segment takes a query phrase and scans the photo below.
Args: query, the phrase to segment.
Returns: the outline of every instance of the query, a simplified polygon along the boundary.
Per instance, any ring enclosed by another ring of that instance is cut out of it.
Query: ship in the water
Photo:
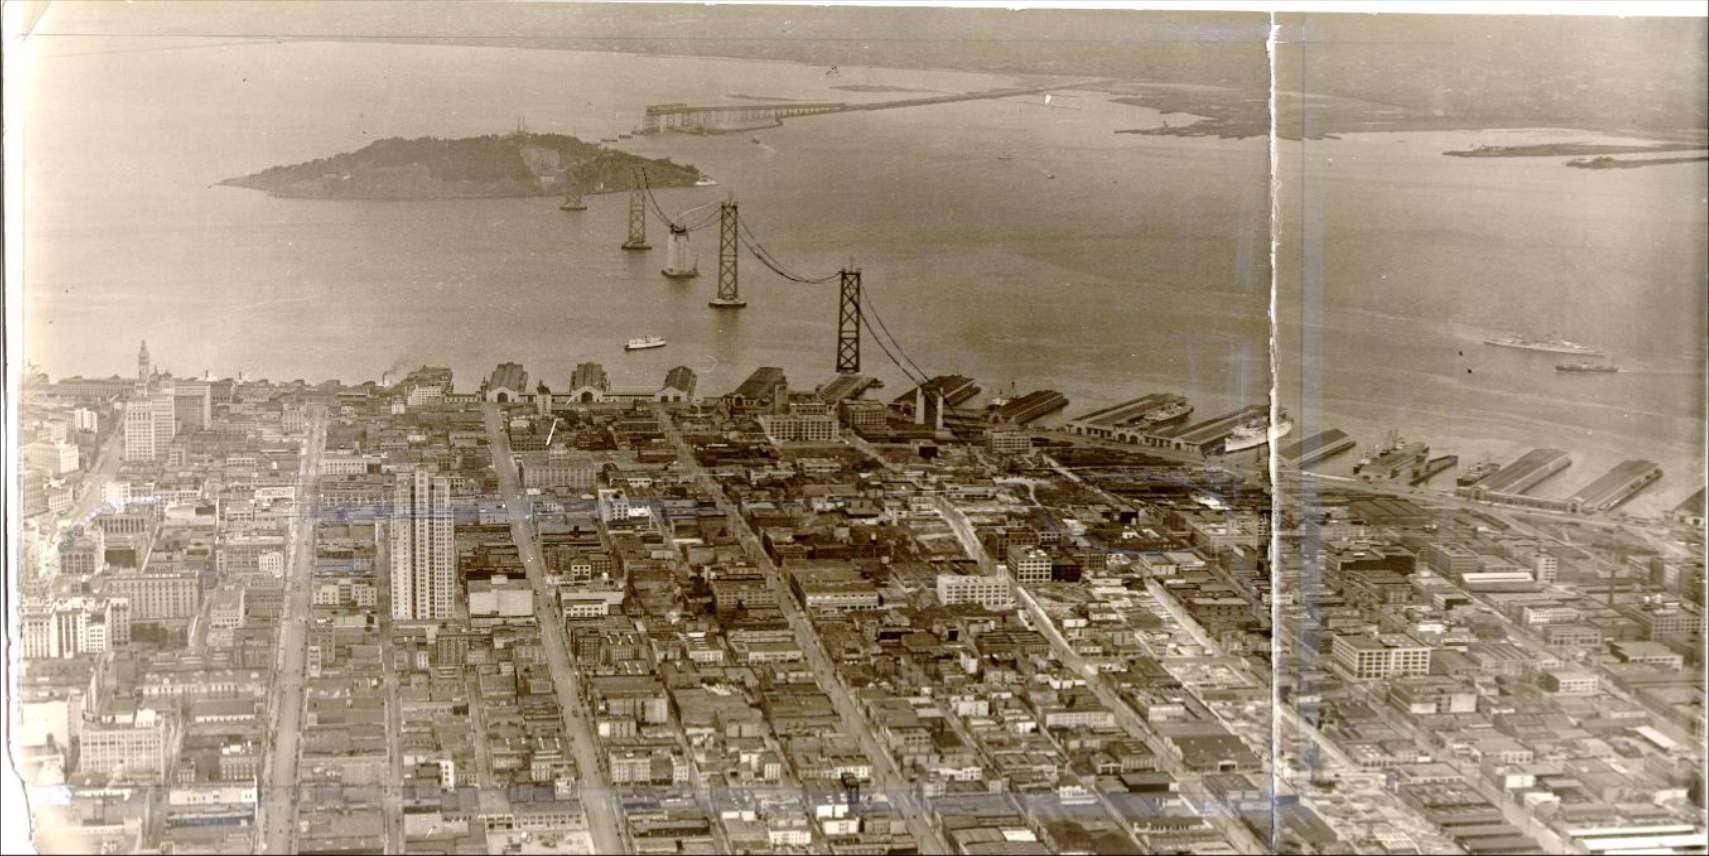
[[[1288,435],[1295,426],[1285,411],[1279,411],[1273,424],[1267,415],[1261,415],[1235,428],[1224,442],[1224,453],[1229,454],[1262,446]]]
[[[1583,362],[1578,362],[1557,364],[1554,369],[1558,373],[1615,373],[1619,371],[1619,367],[1615,364]]]
[[[625,346],[625,351],[631,351],[661,348],[667,345],[666,340],[660,337],[654,336],[647,336],[629,340]]]
[[[1515,349],[1584,356],[1606,356],[1606,353],[1593,347],[1552,335],[1539,338],[1534,338],[1527,336],[1513,336],[1498,338],[1486,338],[1483,344]]]
[[[718,182],[709,176],[702,174],[696,181],[694,185],[696,187],[706,187],[717,186]]]
[[[1397,429],[1390,429],[1385,436],[1381,445],[1368,450],[1368,454],[1362,456],[1352,469],[1352,473],[1357,475],[1365,468],[1371,465],[1373,461],[1385,455],[1399,451],[1405,446],[1405,442]]]
[[[1473,465],[1461,473],[1456,479],[1456,486],[1465,487],[1473,485],[1493,474],[1503,467],[1500,463],[1486,458]]]
[[[1194,410],[1193,405],[1185,399],[1181,399],[1145,414],[1138,422],[1143,427],[1157,427],[1169,422],[1184,418]]]

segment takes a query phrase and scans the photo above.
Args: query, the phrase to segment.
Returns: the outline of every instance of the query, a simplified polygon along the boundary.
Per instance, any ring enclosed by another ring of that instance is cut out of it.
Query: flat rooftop
[[[820,387],[818,394],[822,400],[832,403],[856,397],[876,384],[876,379],[862,374],[841,374]]]
[[[1184,400],[1179,396],[1167,393],[1153,393],[1142,397],[1082,415],[1072,420],[1079,423],[1111,427],[1126,425],[1139,420],[1149,413],[1175,401]]]
[[[1269,410],[1268,405],[1253,405],[1207,420],[1184,426],[1173,432],[1166,432],[1161,435],[1175,441],[1196,444],[1206,444],[1225,437],[1232,433],[1235,428],[1254,416],[1268,414]]]
[[[1315,454],[1319,451],[1339,445],[1345,442],[1351,444],[1350,438],[1340,429],[1329,429],[1286,446],[1279,453],[1284,460],[1292,460]]]
[[[1526,490],[1554,469],[1560,468],[1568,457],[1568,453],[1558,449],[1539,448],[1531,450],[1512,463],[1504,467],[1478,484],[1478,488],[1486,492],[1495,493]]]
[[[1639,459],[1634,459],[1621,462],[1604,475],[1577,491],[1571,498],[1589,506],[1596,506],[1622,498],[1626,493],[1660,475],[1660,468],[1655,462]]]

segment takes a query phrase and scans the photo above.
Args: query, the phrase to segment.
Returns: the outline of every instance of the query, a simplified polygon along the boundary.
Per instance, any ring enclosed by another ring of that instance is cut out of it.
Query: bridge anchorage
[[[667,243],[667,265],[661,272],[666,278],[678,280],[695,278],[699,275],[697,263],[690,248],[687,227],[674,222],[668,225],[669,235]]]

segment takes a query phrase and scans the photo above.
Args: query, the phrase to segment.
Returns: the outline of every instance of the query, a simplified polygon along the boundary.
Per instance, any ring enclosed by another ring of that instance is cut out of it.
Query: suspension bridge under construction
[[[767,248],[741,217],[738,203],[732,197],[692,207],[672,216],[655,197],[644,170],[636,170],[628,201],[625,238],[620,248],[639,253],[653,249],[647,237],[649,214],[667,227],[667,261],[660,274],[674,282],[697,278],[700,270],[688,237],[694,232],[717,227],[718,245],[715,295],[707,303],[713,310],[734,311],[748,306],[740,290],[740,259],[744,252],[776,276],[798,285],[815,286],[836,282],[836,334],[834,346],[834,378],[818,391],[829,402],[855,398],[882,382],[862,373],[863,341],[868,336],[886,358],[915,388],[897,402],[919,422],[943,427],[950,410],[979,391],[969,379],[954,375],[933,375],[923,370],[901,345],[863,289],[862,271],[851,262],[836,271],[816,276],[803,274],[786,264]],[[1022,424],[1067,405],[1067,400],[1055,391],[1043,390],[1015,400],[993,400],[991,419]],[[1042,404],[1035,400],[1041,396],[1049,400]],[[953,418],[966,419],[964,411]]]
[[[681,280],[696,278],[700,272],[689,241],[689,234],[716,226],[719,236],[715,295],[707,304],[717,310],[735,310],[748,306],[740,290],[740,257],[744,251],[774,275],[801,285],[822,285],[837,282],[836,312],[837,316],[834,367],[837,375],[857,375],[861,372],[863,328],[889,360],[913,383],[925,385],[930,379],[894,338],[862,289],[862,271],[851,264],[831,273],[818,276],[804,275],[787,266],[761,243],[741,217],[738,203],[731,198],[717,203],[714,211],[712,202],[694,207],[674,216],[665,210],[652,191],[644,171],[638,171],[628,200],[627,233],[620,247],[628,252],[652,250],[647,235],[649,212],[668,229],[667,263],[660,273],[668,279]]]

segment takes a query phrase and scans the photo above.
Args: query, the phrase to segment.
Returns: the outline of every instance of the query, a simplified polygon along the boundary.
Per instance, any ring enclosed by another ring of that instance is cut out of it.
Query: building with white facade
[[[937,592],[940,603],[945,606],[976,604],[988,610],[1003,611],[1013,609],[1015,605],[1012,589],[1007,581],[995,576],[969,575],[944,573],[937,576]]]
[[[391,553],[392,615],[395,620],[440,620],[455,617],[456,554],[453,539],[450,480],[419,469],[411,473],[399,475],[395,491],[391,524]]]

